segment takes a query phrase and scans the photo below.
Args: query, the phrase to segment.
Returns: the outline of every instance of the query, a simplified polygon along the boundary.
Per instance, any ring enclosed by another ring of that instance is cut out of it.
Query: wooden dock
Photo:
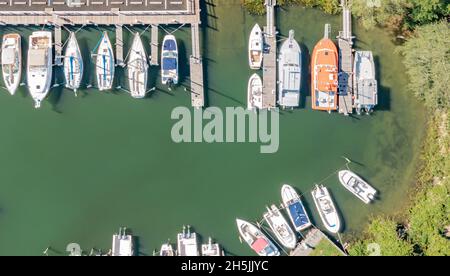
[[[116,44],[115,42],[116,50],[116,55],[115,57],[117,66],[125,66],[124,59],[124,53],[123,49],[124,45],[123,40],[123,26],[120,24],[118,24],[114,27],[116,27]]]
[[[204,99],[203,72],[203,64],[200,49],[200,42],[199,25],[194,23],[191,27],[192,49],[192,54],[190,58],[190,67],[191,89],[191,102],[193,107],[198,108],[203,107],[205,103]]]
[[[349,9],[345,0],[341,0],[341,4],[343,8],[343,30],[340,32],[338,37],[340,66],[339,71],[339,113],[346,115],[349,115],[353,113],[353,99],[354,95],[353,84],[353,43],[351,13]]]
[[[266,0],[267,16],[267,26],[264,27],[264,37],[265,43],[263,59],[263,91],[262,108],[270,110],[276,108],[277,88],[277,46],[276,35],[275,16],[275,12],[276,0]]]
[[[344,256],[348,255],[326,236],[323,232],[316,228],[313,228],[307,232],[304,239],[298,245],[290,254],[290,256],[307,256],[311,255],[315,251],[317,246],[322,242],[329,242],[331,247],[335,248],[336,255]]]
[[[159,30],[158,25],[153,24],[151,28],[151,54],[150,65],[154,66],[158,66],[159,64]]]
[[[61,25],[57,24],[55,24],[54,32],[55,46],[55,57],[54,61],[55,65],[60,66],[64,65],[63,64],[63,60],[62,55],[63,57],[62,48],[63,44],[62,43],[62,30]]]

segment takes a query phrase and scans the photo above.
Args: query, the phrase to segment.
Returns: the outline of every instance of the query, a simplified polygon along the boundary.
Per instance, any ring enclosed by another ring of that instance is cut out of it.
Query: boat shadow
[[[374,56],[375,68],[376,73],[376,77],[378,80],[378,104],[375,108],[375,112],[376,110],[385,111],[390,111],[391,109],[391,89],[382,85],[384,76],[381,73],[380,63],[380,59],[379,56]]]

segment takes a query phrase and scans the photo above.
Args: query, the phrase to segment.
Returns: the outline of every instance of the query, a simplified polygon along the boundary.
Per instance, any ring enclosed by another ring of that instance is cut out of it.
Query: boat
[[[262,109],[262,101],[263,83],[261,78],[258,74],[254,73],[250,78],[248,84],[248,110],[251,110]]]
[[[161,246],[160,255],[161,256],[175,256],[175,251],[173,249],[172,245],[170,243],[166,243]]]
[[[289,38],[281,45],[280,52],[278,59],[279,88],[278,95],[279,105],[284,108],[294,108],[299,106],[300,102],[301,76],[301,49],[298,43],[295,39],[295,33],[292,29],[289,33]]]
[[[137,99],[141,99],[145,97],[147,91],[148,69],[148,59],[139,33],[136,33],[134,39],[128,61],[127,66],[130,91],[132,97]]]
[[[53,64],[52,41],[52,33],[47,31],[38,31],[32,33],[29,38],[28,60],[27,73],[28,87],[31,95],[35,103],[35,108],[39,108],[43,99],[46,97],[51,87],[53,69],[52,64]]]
[[[328,38],[329,30],[330,26],[327,24],[325,28],[325,35],[323,39],[318,42],[313,51],[311,69],[311,81],[312,109],[331,112],[338,109],[338,51],[334,42]]]
[[[360,114],[365,111],[368,114],[370,114],[378,103],[378,84],[375,75],[375,65],[372,52],[370,51],[356,51],[355,55],[354,66],[354,74],[355,104],[357,113]]]
[[[262,30],[258,24],[255,24],[250,34],[249,41],[248,49],[249,59],[249,65],[251,69],[257,70],[261,68],[262,67],[263,57],[263,51],[264,43]]]
[[[278,208],[274,205],[270,206],[272,207],[267,207],[267,212],[265,212],[263,216],[265,220],[277,238],[283,246],[289,249],[293,249],[296,247],[297,241],[296,235],[289,225],[287,221],[280,212]]]
[[[96,58],[96,72],[98,87],[99,91],[110,90],[112,87],[114,79],[115,67],[115,60],[113,51],[110,40],[106,31],[102,35],[101,39],[99,43]]]
[[[79,89],[83,75],[83,60],[79,46],[74,32],[70,32],[70,34],[67,46],[65,50],[64,57],[64,72],[66,84],[66,87],[73,90],[75,94],[78,89]]]
[[[2,58],[2,69],[3,79],[6,87],[8,91],[13,96],[20,84],[22,69],[22,59],[21,40],[21,36],[16,33],[11,33],[3,36],[2,51],[1,60]]]
[[[316,185],[312,192],[312,196],[317,209],[319,213],[321,219],[324,225],[328,231],[335,234],[339,232],[341,227],[340,219],[336,208],[329,192],[327,188],[322,185]]]
[[[223,251],[218,243],[213,243],[211,238],[209,238],[208,243],[202,245],[202,256],[224,256],[224,252]]]
[[[295,228],[295,230],[299,232],[308,228],[312,225],[309,217],[302,202],[300,197],[292,186],[286,184],[282,187],[281,191],[281,195],[283,203],[286,208],[288,214],[292,223]]]
[[[183,226],[183,232],[178,234],[177,237],[178,255],[181,256],[199,256],[197,237],[196,233],[190,231],[190,226],[187,227],[187,232],[185,226]]]
[[[113,242],[111,254],[113,256],[134,256],[135,252],[134,251],[134,240],[132,235],[127,234],[127,229],[125,228],[120,228],[118,234],[113,235]]]
[[[348,190],[365,203],[369,204],[376,199],[375,198],[377,191],[370,185],[355,173],[349,170],[343,170],[338,173],[339,179],[342,185]]]
[[[161,76],[162,78],[162,82],[164,85],[169,84],[169,85],[174,84],[174,85],[178,84],[179,77],[178,60],[178,48],[176,38],[172,35],[165,35],[163,42],[161,60],[162,68],[162,72]]]
[[[260,256],[279,256],[280,254],[278,249],[268,237],[264,234],[253,224],[243,220],[237,219],[237,225],[240,235],[251,248]]]

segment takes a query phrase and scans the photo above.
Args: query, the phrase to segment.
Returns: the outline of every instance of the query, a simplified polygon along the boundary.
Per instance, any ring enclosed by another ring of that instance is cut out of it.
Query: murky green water
[[[374,50],[380,84],[380,105],[374,115],[351,118],[311,111],[308,96],[306,108],[280,114],[280,151],[275,155],[261,155],[257,144],[174,144],[170,137],[172,108],[182,105],[190,105],[190,96],[181,88],[171,91],[158,85],[158,90],[145,100],[134,100],[124,92],[103,93],[93,90],[81,91],[78,98],[65,89],[53,90],[41,110],[34,110],[32,100],[23,87],[13,98],[6,91],[0,94],[0,120],[2,128],[0,139],[0,255],[39,255],[49,245],[63,253],[67,243],[78,242],[86,251],[93,247],[107,249],[111,247],[111,236],[121,226],[129,226],[139,238],[140,252],[149,254],[169,238],[173,240],[183,224],[191,224],[204,237],[211,235],[233,254],[251,254],[250,250],[239,242],[235,225],[236,216],[257,221],[267,204],[280,202],[281,183],[290,183],[306,194],[306,202],[316,222],[320,226],[309,192],[314,183],[324,179],[344,163],[343,154],[359,162],[351,167],[370,181],[380,191],[381,201],[366,207],[340,186],[335,176],[324,182],[330,187],[343,217],[346,231],[360,231],[370,214],[392,213],[402,206],[412,180],[425,119],[424,109],[414,101],[404,86],[407,82],[401,60],[388,36],[378,29],[368,33],[357,26],[357,48]],[[246,15],[240,8],[238,0],[215,0],[204,6],[204,52],[209,105],[222,107],[244,105],[248,78],[252,72],[248,69],[246,47],[248,33],[255,22],[264,23],[264,17],[256,18]],[[281,35],[286,36],[290,28],[294,28],[298,40],[303,44],[305,54],[322,37],[324,23],[332,23],[334,36],[340,27],[340,18],[327,16],[316,10],[293,8],[278,11],[278,23]],[[86,84],[94,81],[93,66],[88,63],[89,50],[95,47],[101,34],[96,28],[79,31],[78,38],[86,59]],[[183,83],[188,84],[187,56],[190,51],[189,27],[175,33],[181,42]],[[20,31],[26,44],[33,28],[2,28],[0,32]],[[149,86],[160,82],[157,70],[153,69]],[[122,84],[127,83],[120,71],[117,76]],[[128,34],[125,38],[128,47],[132,42]],[[150,35],[147,31],[144,42],[148,44]],[[59,73],[56,79],[63,80]]]

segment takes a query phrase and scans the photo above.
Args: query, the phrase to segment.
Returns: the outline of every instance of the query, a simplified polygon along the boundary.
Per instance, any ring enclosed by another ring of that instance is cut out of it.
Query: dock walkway
[[[266,109],[270,110],[276,108],[277,88],[277,44],[276,37],[275,14],[275,7],[277,3],[276,0],[266,0],[267,16],[267,26],[264,27],[264,38],[265,46],[263,58],[263,90],[262,109]]]

